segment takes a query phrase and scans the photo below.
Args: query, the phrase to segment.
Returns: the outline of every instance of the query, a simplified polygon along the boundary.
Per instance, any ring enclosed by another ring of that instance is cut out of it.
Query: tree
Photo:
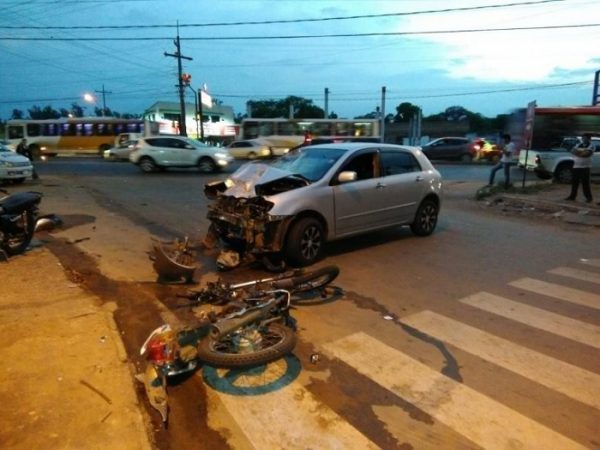
[[[420,109],[420,107],[413,104],[409,102],[404,102],[400,104],[396,107],[397,114],[394,117],[394,122],[409,122],[413,117]]]
[[[82,117],[84,116],[84,112],[83,108],[76,103],[72,103],[71,106],[72,115],[75,117]]]
[[[31,109],[28,110],[30,119],[55,119],[61,117],[60,113],[52,108],[50,105],[45,106],[42,110],[38,105],[34,105]]]
[[[24,115],[22,111],[18,109],[14,109],[12,110],[11,119],[23,119],[23,115]]]
[[[289,96],[282,100],[278,100],[248,101],[248,105],[251,111],[252,117],[261,118],[285,118],[290,116],[290,110],[295,118],[325,118],[324,110],[317,106],[312,104],[312,100],[305,99],[300,97],[293,96]]]

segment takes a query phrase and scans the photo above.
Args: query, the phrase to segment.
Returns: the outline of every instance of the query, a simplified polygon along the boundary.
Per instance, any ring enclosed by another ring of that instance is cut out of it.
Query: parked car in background
[[[215,201],[209,204],[208,218],[211,222],[211,233],[221,240],[252,254],[281,258],[293,265],[304,266],[314,263],[322,255],[325,242],[389,227],[408,225],[417,236],[428,236],[435,230],[441,203],[442,180],[439,173],[417,147],[412,147],[377,143],[337,143],[310,146],[265,163],[256,161],[243,165],[227,180],[206,184],[205,191],[207,197]]]
[[[139,139],[129,156],[130,161],[139,166],[141,170],[148,173],[169,168],[186,168],[197,167],[201,173],[210,173],[226,167],[234,160],[226,148],[209,146],[201,142],[185,137],[160,135]]]
[[[228,145],[227,148],[232,157],[240,159],[246,159],[269,158],[273,157],[273,151],[271,147],[263,143],[256,140],[241,140],[239,141],[235,141]]]
[[[132,152],[134,148],[137,143],[137,140],[122,141],[120,145],[111,148],[103,152],[103,158],[110,161],[128,161],[130,153]]]
[[[23,183],[27,178],[32,176],[33,167],[31,161],[26,157],[16,153],[4,144],[0,144],[0,182],[3,183],[9,181],[15,183]]]
[[[577,144],[581,143],[581,137],[576,136],[564,137],[562,141],[557,147],[546,149],[541,149],[521,150],[519,155],[518,166],[527,170],[532,171],[541,179],[548,179],[553,178],[556,182],[567,184],[572,182],[572,171],[574,163],[574,157],[570,150]],[[595,149],[591,160],[592,165],[590,171],[593,176],[600,175],[600,137],[592,137],[591,142]]]
[[[464,162],[469,162],[476,158],[476,152],[469,139],[462,137],[443,137],[434,140],[422,146],[423,153],[431,160],[460,160]]]

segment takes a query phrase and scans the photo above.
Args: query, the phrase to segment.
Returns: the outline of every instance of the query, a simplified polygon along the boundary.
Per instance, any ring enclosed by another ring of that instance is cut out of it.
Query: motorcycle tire
[[[208,337],[198,342],[198,358],[212,367],[236,369],[256,367],[280,359],[293,350],[296,342],[296,335],[291,328],[276,322],[273,322],[257,330],[260,334],[261,344],[267,343],[267,345],[257,349],[241,349],[234,343],[235,335],[229,335],[217,340]]]
[[[18,235],[4,234],[4,238],[2,242],[0,242],[0,247],[5,251],[7,255],[12,256],[23,253],[29,245],[34,235],[35,223],[35,217],[29,210],[26,214],[26,229]]]
[[[301,270],[294,272],[290,277],[284,277],[273,282],[273,288],[280,289],[286,289],[292,293],[297,293],[306,292],[319,289],[331,283],[338,276],[340,271],[337,266],[332,265],[309,271]]]

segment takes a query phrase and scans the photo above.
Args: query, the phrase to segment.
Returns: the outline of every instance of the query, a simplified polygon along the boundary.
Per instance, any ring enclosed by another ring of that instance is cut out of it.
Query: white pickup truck
[[[518,166],[527,170],[532,171],[541,179],[548,179],[552,178],[560,183],[570,183],[572,178],[573,156],[569,151],[574,145],[580,142],[580,137],[568,137],[564,139],[559,147],[546,150],[521,150],[519,154]],[[591,175],[600,175],[600,137],[592,137],[592,143],[596,151],[592,157],[592,164]]]

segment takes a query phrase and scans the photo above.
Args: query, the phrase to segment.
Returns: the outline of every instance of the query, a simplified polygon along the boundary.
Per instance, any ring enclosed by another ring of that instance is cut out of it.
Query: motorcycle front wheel
[[[276,322],[261,326],[251,326],[245,327],[220,339],[215,339],[208,337],[200,341],[198,345],[198,358],[211,366],[223,368],[248,368],[258,366],[281,358],[292,351],[296,342],[295,332],[291,328]]]

